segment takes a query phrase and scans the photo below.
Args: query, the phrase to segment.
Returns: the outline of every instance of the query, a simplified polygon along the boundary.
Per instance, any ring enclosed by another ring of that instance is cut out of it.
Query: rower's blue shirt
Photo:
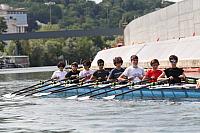
[[[113,79],[114,80],[118,78],[124,71],[126,69],[122,68],[118,69],[114,68],[115,69],[112,69],[108,77],[108,79]]]

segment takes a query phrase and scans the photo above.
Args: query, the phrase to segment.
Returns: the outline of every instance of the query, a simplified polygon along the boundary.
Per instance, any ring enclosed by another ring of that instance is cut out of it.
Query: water
[[[200,128],[199,126],[200,122],[200,102],[182,101],[170,101],[166,100],[162,101],[140,100],[128,101],[113,101],[93,100],[83,101],[67,100],[63,98],[32,98],[28,97],[20,100],[6,100],[0,99],[0,133],[15,133],[120,133],[124,132],[149,133],[153,132],[156,133],[168,133],[175,132],[179,133],[184,132],[199,132]],[[20,70],[10,70],[14,72],[7,74],[4,73],[0,74],[0,95],[29,86],[36,83],[40,80],[48,79],[51,76],[52,72],[36,72],[37,70],[41,70],[41,68],[34,68],[25,73]],[[194,75],[198,77],[198,74]]]

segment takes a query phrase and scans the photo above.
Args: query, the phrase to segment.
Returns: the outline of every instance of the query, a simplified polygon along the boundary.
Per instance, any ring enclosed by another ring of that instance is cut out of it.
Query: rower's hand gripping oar
[[[108,100],[114,99],[114,98],[128,93],[138,90],[151,86],[154,86],[165,82],[169,80],[170,79],[164,79],[166,80],[162,80],[157,82],[151,83],[147,85],[137,88],[129,90],[125,92],[118,94],[105,97],[102,98]]]
[[[49,79],[44,81],[43,81],[39,83],[33,85],[25,88],[23,89],[21,89],[17,91],[7,94],[3,95],[3,97],[8,97],[6,98],[13,97],[18,94],[25,91],[30,90],[34,87],[39,86],[37,85],[41,85],[48,82],[53,80],[54,79]]]

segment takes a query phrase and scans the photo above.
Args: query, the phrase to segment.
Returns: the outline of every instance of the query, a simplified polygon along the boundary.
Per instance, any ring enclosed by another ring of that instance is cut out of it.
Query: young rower
[[[123,61],[121,57],[116,57],[113,59],[113,63],[116,67],[113,69],[111,71],[109,75],[107,80],[110,81],[117,81],[117,78],[124,72],[124,68],[121,67],[123,63]]]
[[[156,59],[152,59],[154,60],[151,60],[150,64],[152,67],[152,68],[147,70],[147,73],[146,71],[144,78],[143,76],[143,80],[146,80],[151,79],[148,81],[153,82],[157,82],[157,78],[162,74],[162,71],[158,69],[159,63],[160,62]]]
[[[80,71],[78,69],[78,63],[77,62],[73,62],[71,65],[71,69],[65,76],[66,79],[74,80],[78,80],[79,78],[78,79]]]
[[[79,80],[82,82],[85,81],[89,81],[91,77],[94,72],[93,70],[90,70],[91,64],[92,63],[88,60],[84,60],[83,63],[84,70],[79,73],[79,77],[84,79]]]
[[[144,69],[140,67],[138,67],[138,56],[134,55],[133,56],[132,54],[131,59],[132,66],[130,66],[127,68],[125,70],[119,77],[118,80],[121,81],[125,81],[126,79],[127,76],[128,78],[128,79],[134,82],[138,82],[142,80],[144,76]]]
[[[65,64],[63,61],[59,61],[61,62],[58,62],[57,66],[59,70],[56,71],[52,74],[51,79],[55,79],[59,81],[65,79],[65,75],[68,73],[65,71],[64,72]]]
[[[169,60],[171,64],[170,68],[165,69],[161,75],[159,76],[158,80],[161,80],[166,79],[165,76],[168,78],[169,78],[169,84],[172,84],[181,83],[181,80],[185,80],[185,76],[186,77],[184,73],[184,70],[181,68],[179,68],[176,66],[178,61],[178,57],[175,55],[171,55],[169,58]]]
[[[104,61],[101,59],[100,58],[97,62],[97,64],[99,68],[99,69],[94,72],[90,79],[91,81],[96,80],[101,81],[99,82],[106,81],[109,74],[109,72],[104,69]]]

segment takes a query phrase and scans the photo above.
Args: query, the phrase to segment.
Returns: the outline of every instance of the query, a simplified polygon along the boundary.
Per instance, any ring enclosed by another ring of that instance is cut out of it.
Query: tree
[[[0,17],[0,34],[4,32],[6,32],[7,28],[7,25],[4,17]]]

